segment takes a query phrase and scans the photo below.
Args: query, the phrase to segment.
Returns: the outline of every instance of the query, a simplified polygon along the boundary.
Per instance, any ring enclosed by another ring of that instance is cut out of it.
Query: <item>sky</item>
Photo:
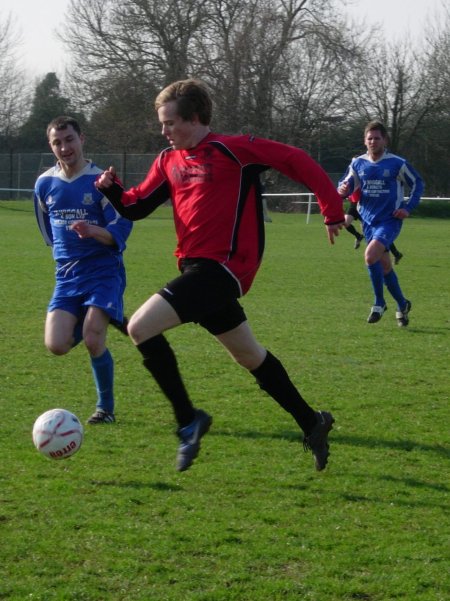
[[[25,68],[30,75],[40,77],[52,71],[62,77],[67,57],[64,50],[64,44],[55,38],[54,30],[63,33],[64,13],[73,0],[1,0],[0,9],[0,19],[2,23],[10,14],[15,24],[15,31],[21,31],[23,42],[20,52]],[[405,37],[408,33],[414,38],[420,35],[428,15],[436,14],[442,4],[442,0],[348,0],[348,12],[351,17],[359,20],[364,18],[369,25],[378,24],[382,27],[387,38],[393,41]]]

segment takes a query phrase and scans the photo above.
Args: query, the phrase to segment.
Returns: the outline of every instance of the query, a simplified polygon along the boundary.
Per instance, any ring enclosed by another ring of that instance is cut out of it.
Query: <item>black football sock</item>
[[[350,225],[346,227],[346,230],[356,238],[361,240],[363,237],[356,229],[353,225]]]
[[[143,356],[143,364],[152,375],[172,405],[176,420],[180,428],[186,426],[194,420],[195,416],[195,410],[190,400],[178,368],[176,357],[164,336],[161,334],[144,341],[136,346]]]
[[[284,409],[291,414],[304,433],[308,435],[316,424],[317,420],[315,412],[302,397],[291,381],[286,371],[280,361],[268,351],[266,357],[261,365],[257,369],[250,371],[256,379],[261,389],[267,392]]]
[[[389,248],[389,249],[394,256],[394,257],[398,258],[400,255],[401,254],[396,247],[394,243],[392,243]]]

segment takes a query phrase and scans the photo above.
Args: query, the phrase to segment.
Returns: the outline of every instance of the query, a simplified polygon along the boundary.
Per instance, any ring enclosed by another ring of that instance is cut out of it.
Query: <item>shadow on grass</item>
[[[135,481],[137,480],[129,481],[123,481],[118,479],[116,480],[91,480],[89,484],[96,486],[101,486],[105,487],[109,486],[113,487],[130,488],[140,489],[147,488],[153,489],[159,491],[182,492],[183,488],[177,485],[173,485],[163,482],[153,482]]]
[[[448,505],[443,494],[450,492],[449,487],[445,484],[433,483],[408,477],[403,478],[386,475],[376,477],[382,482],[381,486],[383,491],[383,495],[379,497],[370,494],[341,493],[342,498],[349,502],[393,505],[407,507],[423,508],[428,510],[432,508],[447,511]],[[433,491],[438,496],[434,497],[427,496],[422,499],[420,495],[425,494],[424,491]],[[394,485],[393,490],[385,487],[390,483]],[[438,500],[440,502],[433,502],[431,498]]]
[[[448,332],[450,331],[450,326],[444,326],[440,327],[420,327],[422,328],[414,327],[410,327],[406,329],[411,335],[416,334],[420,334],[435,335],[444,336],[442,335],[448,336]]]
[[[438,444],[424,444],[424,443],[407,439],[403,440],[384,440],[379,438],[375,438],[341,435],[331,433],[333,443],[340,443],[369,448],[384,448],[396,450],[411,451],[432,452],[437,454],[444,458],[449,459],[450,457],[450,449]]]
[[[395,506],[410,509],[412,506],[416,508],[422,508],[427,510],[434,509],[446,511],[448,507],[446,503],[432,503],[428,500],[422,502],[417,500],[413,502],[407,498],[403,499],[398,496],[390,497],[384,497],[368,496],[352,494],[342,494],[342,499],[348,502],[361,504],[363,503],[367,503],[371,505],[390,506]]]
[[[416,488],[420,489],[424,488],[436,490],[436,491],[446,493],[450,492],[450,488],[445,484],[433,484],[429,482],[425,482],[421,481],[411,478],[398,478],[393,476],[387,475],[382,476],[382,480],[389,482],[395,483],[404,484],[412,488]]]
[[[331,431],[330,440],[333,444],[346,444],[357,447],[374,448],[385,448],[410,452],[414,450],[419,451],[435,453],[447,459],[450,459],[450,449],[438,444],[432,445],[407,439],[394,441],[375,438],[344,435]],[[297,442],[303,438],[302,434],[297,431],[285,431],[277,433],[269,433],[250,431],[236,431],[230,432],[215,429],[208,434],[208,436],[218,436],[255,439],[282,439]]]

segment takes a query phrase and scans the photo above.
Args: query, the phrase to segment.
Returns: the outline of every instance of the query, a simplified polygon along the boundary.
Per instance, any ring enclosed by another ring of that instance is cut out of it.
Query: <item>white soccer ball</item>
[[[57,408],[48,411],[39,416],[36,420],[33,427],[32,436],[35,447],[44,455],[52,459],[63,459],[69,457],[78,451],[82,443],[83,437],[83,427],[78,418],[72,413],[64,409]]]

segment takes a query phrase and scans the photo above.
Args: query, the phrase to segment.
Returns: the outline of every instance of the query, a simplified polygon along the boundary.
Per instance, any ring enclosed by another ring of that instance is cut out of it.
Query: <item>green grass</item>
[[[397,270],[406,295],[414,302],[408,329],[397,328],[393,301],[379,325],[365,324],[372,298],[361,250],[353,251],[353,238],[344,231],[333,248],[328,245],[319,215],[307,226],[303,215],[275,214],[267,227],[266,259],[250,294],[242,301],[258,339],[278,355],[310,404],[335,413],[329,468],[320,474],[314,471],[312,457],[302,451],[299,433],[292,419],[259,390],[252,378],[232,362],[213,338],[192,324],[167,333],[195,402],[214,416],[214,424],[192,469],[179,475],[174,469],[176,442],[171,411],[128,340],[112,329],[108,341],[116,361],[117,424],[86,428],[83,446],[74,457],[60,462],[46,459],[33,448],[30,430],[38,414],[58,405],[75,412],[84,423],[96,403],[87,352],[80,346],[66,357],[53,357],[43,347],[43,328],[47,303],[53,289],[53,265],[50,250],[42,243],[29,202],[0,202],[2,284],[0,290],[0,599],[44,601],[299,601],[443,601],[449,599],[449,291],[448,221],[429,218],[408,220],[397,244],[405,256]],[[128,278],[126,305],[128,315],[176,273],[173,226],[166,208],[135,226],[126,255]]]

